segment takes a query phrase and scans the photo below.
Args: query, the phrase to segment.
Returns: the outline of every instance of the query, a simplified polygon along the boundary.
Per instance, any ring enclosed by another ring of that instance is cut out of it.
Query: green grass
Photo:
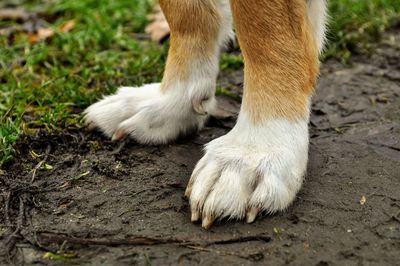
[[[330,0],[330,9],[331,19],[329,25],[329,30],[328,34],[329,44],[325,52],[325,57],[334,57],[343,61],[349,59],[352,54],[360,54],[370,52],[376,42],[384,31],[394,23],[400,19],[400,0]]]
[[[1,0],[0,8],[12,2],[29,10],[37,12],[47,23],[46,27],[52,27],[57,33],[53,37],[35,44],[30,44],[26,35],[17,33],[13,41],[0,35],[0,166],[14,155],[13,145],[21,134],[35,134],[39,129],[54,132],[82,127],[80,112],[101,96],[112,92],[120,85],[137,85],[160,80],[167,51],[167,45],[162,46],[146,41],[140,41],[135,38],[135,33],[142,33],[146,22],[146,16],[152,8],[151,0],[57,0],[47,1]],[[400,6],[397,0],[331,0],[332,19],[329,36],[331,42],[326,52],[326,57],[335,57],[346,61],[352,53],[364,53],[370,49],[370,43],[376,41],[381,33],[399,16]],[[235,55],[222,55],[221,69],[236,69],[242,66],[241,58]],[[70,32],[62,33],[57,30],[62,24],[73,18],[77,24]],[[0,22],[0,29],[16,24],[12,21]]]
[[[94,0],[57,0],[46,6],[30,1],[24,6],[29,10],[35,10],[50,17],[55,16],[56,20],[47,26],[57,30],[61,24],[72,19],[76,20],[76,25],[71,32],[63,33],[59,32],[53,38],[31,45],[23,34],[17,35],[14,41],[10,44],[7,38],[0,36],[0,165],[14,154],[13,145],[20,134],[31,134],[40,129],[51,131],[58,131],[82,126],[79,112],[102,95],[113,92],[117,86],[124,84],[139,84],[160,80],[167,48],[148,42],[140,42],[135,39],[134,33],[142,32],[146,22],[146,14],[150,11],[152,6],[149,1],[120,0],[116,1]],[[6,27],[5,21],[1,26]]]

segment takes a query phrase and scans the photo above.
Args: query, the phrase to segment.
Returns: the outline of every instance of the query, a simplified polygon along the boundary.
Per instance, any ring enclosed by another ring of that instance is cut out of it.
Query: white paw
[[[185,134],[191,131],[196,130],[202,127],[207,118],[207,110],[213,108],[215,104],[215,97],[206,97],[200,96],[196,97],[190,94],[190,90],[181,86],[179,88],[171,89],[165,92],[161,92],[160,88],[160,84],[156,84],[151,84],[136,88],[128,87],[120,88],[115,95],[105,97],[85,110],[85,121],[90,129],[98,128],[106,135],[114,140],[119,140],[128,135],[140,143],[147,144],[159,144],[166,143],[175,139],[181,134]]]
[[[203,228],[209,228],[216,219],[227,217],[231,219],[241,219],[246,218],[247,223],[253,222],[258,213],[265,211],[270,213],[285,209],[294,199],[301,186],[306,168],[308,155],[308,132],[306,120],[299,122],[293,122],[285,120],[277,120],[266,122],[261,126],[253,126],[241,115],[238,120],[237,125],[226,135],[212,141],[206,146],[206,154],[198,163],[194,170],[185,194],[190,200],[192,216],[192,221],[202,220]]]

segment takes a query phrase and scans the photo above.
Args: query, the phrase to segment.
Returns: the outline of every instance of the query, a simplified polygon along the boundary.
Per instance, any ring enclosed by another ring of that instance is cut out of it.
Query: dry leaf
[[[364,205],[366,202],[366,197],[363,195],[360,200],[361,201],[359,201],[361,205]]]
[[[41,156],[34,151],[32,149],[30,152],[30,156],[31,155],[33,159],[39,158]]]
[[[75,26],[75,20],[70,20],[66,22],[60,26],[59,30],[64,33],[67,32],[71,31]]]
[[[40,41],[40,40],[44,40],[48,38],[53,36],[55,33],[52,29],[48,28],[39,28],[36,33],[30,34],[28,36],[28,40],[30,44],[34,44]]]
[[[54,31],[52,29],[48,28],[40,28],[39,30],[38,28],[37,34],[40,40],[41,39],[46,39],[53,36],[54,35]]]
[[[377,102],[382,103],[387,103],[389,102],[389,98],[384,95],[378,95],[376,99]]]
[[[161,42],[165,40],[169,36],[170,32],[170,29],[167,21],[159,5],[157,5],[154,9],[153,14],[149,15],[149,20],[152,21],[146,28],[145,31],[146,33],[150,34],[152,40],[157,42]]]
[[[28,37],[28,41],[30,44],[34,44],[38,42],[39,40],[37,35],[35,34],[29,34]]]
[[[41,166],[41,169],[48,170],[52,170],[53,168],[54,167],[49,164],[45,163]]]

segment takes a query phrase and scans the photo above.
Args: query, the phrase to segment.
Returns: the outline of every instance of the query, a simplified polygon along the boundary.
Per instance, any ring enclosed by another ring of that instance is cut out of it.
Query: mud
[[[202,132],[166,146],[142,146],[128,141],[118,144],[112,143],[100,135],[81,131],[52,135],[42,133],[32,137],[24,137],[18,145],[19,156],[6,165],[0,176],[0,264],[47,264],[54,265],[76,263],[87,265],[254,265],[400,265],[400,30],[388,34],[373,55],[353,58],[349,65],[345,66],[334,61],[328,61],[323,65],[317,91],[313,100],[310,130],[311,137],[310,156],[306,180],[293,205],[285,212],[259,217],[253,225],[223,220],[208,231],[191,222],[188,203],[183,197],[184,189],[195,163],[202,156],[202,145],[213,139],[226,133],[234,124],[234,118],[223,120],[212,119]],[[221,73],[220,83],[235,93],[242,83],[241,71]],[[239,104],[233,97],[219,96],[226,109],[238,112]]]

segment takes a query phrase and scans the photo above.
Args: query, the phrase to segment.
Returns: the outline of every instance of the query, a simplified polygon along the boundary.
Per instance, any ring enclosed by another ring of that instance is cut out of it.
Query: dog
[[[291,204],[302,185],[307,166],[309,141],[308,128],[311,98],[319,71],[319,55],[324,46],[327,15],[327,2],[323,0],[159,0],[171,30],[169,52],[162,82],[135,88],[125,87],[119,89],[115,95],[108,96],[88,107],[84,112],[86,123],[90,129],[97,128],[115,141],[130,137],[142,144],[165,144],[188,132],[201,129],[209,116],[216,110],[215,90],[221,48],[233,38],[233,23],[244,59],[244,90],[241,108],[236,124],[229,133],[206,144],[204,157],[197,163],[184,194],[190,201],[192,223],[201,220],[202,227],[208,229],[217,218],[243,219],[251,224],[260,213],[282,211]]]

